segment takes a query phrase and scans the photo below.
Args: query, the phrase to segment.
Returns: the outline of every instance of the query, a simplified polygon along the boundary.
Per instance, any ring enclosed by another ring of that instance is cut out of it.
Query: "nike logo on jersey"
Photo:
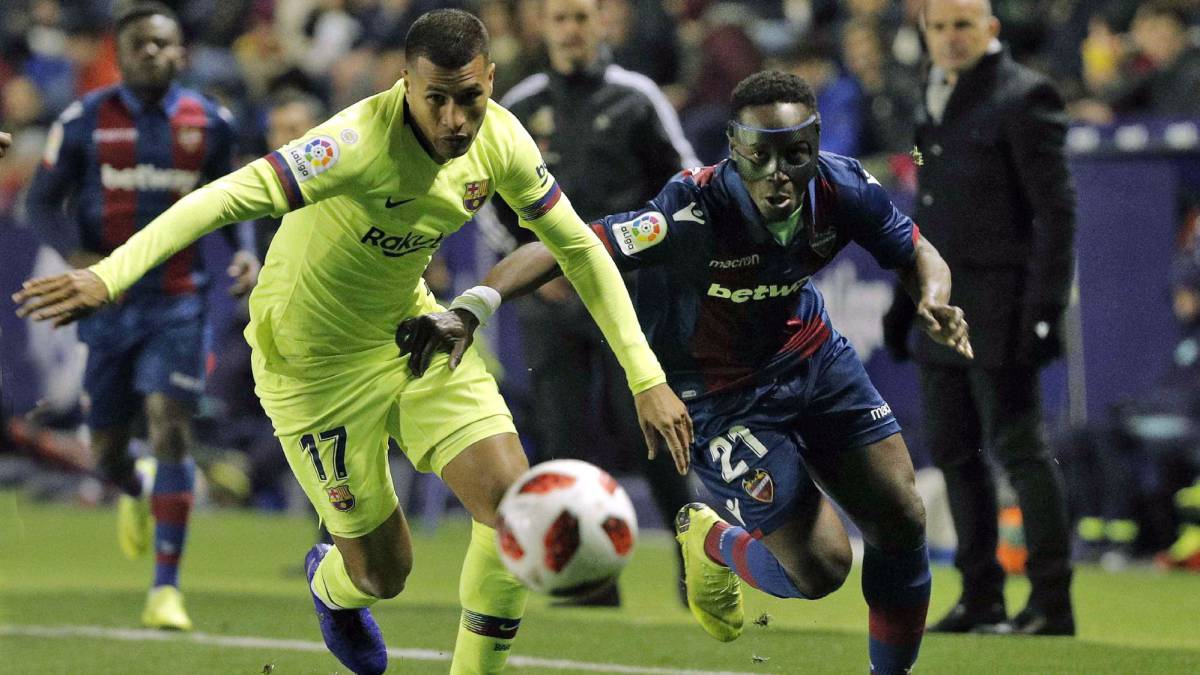
[[[376,227],[371,227],[367,233],[362,237],[361,242],[381,249],[383,254],[388,257],[401,257],[425,249],[437,249],[444,238],[445,234],[439,234],[434,237],[423,235],[413,232],[409,232],[402,236],[392,235]]]
[[[385,202],[385,208],[390,209],[397,207],[415,200],[415,198],[406,199],[393,202],[390,196],[388,196]]]

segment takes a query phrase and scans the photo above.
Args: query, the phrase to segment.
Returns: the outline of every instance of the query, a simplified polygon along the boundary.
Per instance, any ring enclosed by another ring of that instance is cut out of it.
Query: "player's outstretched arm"
[[[67,273],[25,281],[21,289],[11,297],[19,306],[16,314],[21,318],[30,317],[37,321],[53,320],[56,327],[68,324],[91,313],[108,301],[108,290],[103,281],[90,269],[76,269]]]
[[[508,255],[489,271],[481,285],[467,291],[453,302],[449,311],[411,318],[402,323],[396,336],[402,354],[410,354],[409,367],[416,376],[423,374],[434,354],[440,351],[450,353],[449,368],[455,368],[472,341],[475,329],[505,301],[524,296],[563,273],[553,254],[540,241],[524,245]],[[648,387],[634,396],[638,417],[647,444],[650,459],[655,459],[664,441],[679,472],[685,474],[691,464],[689,451],[693,438],[692,422],[685,407],[665,382]]]
[[[952,348],[966,358],[973,359],[973,350],[969,338],[969,329],[961,308],[949,304],[951,288],[951,274],[948,266],[934,246],[923,237],[918,237],[912,265],[899,270],[900,280],[916,305],[916,317],[922,328],[934,341]]]
[[[260,164],[259,160],[184,196],[106,258],[84,270],[26,281],[12,299],[19,304],[18,315],[31,317],[36,320],[53,320],[56,327],[71,323],[119,296],[148,271],[204,235],[228,223],[262,217],[278,210],[272,191],[279,191],[279,186],[269,183],[275,180]]]

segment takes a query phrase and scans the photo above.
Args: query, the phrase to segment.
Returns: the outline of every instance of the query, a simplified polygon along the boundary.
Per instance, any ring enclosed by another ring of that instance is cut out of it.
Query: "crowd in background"
[[[684,132],[702,162],[717,162],[727,154],[728,95],[739,80],[767,66],[795,72],[813,84],[823,119],[822,150],[882,160],[902,186],[912,170],[910,156],[925,64],[919,27],[921,0],[607,0],[602,3],[604,37],[617,64],[653,78],[679,112]],[[492,35],[491,57],[497,64],[495,99],[531,73],[546,69],[540,0],[177,0],[171,3],[183,20],[190,63],[184,83],[224,103],[237,121],[239,155],[248,162],[283,141],[268,136],[271,114],[282,115],[281,103],[300,104],[307,120],[337,110],[394,84],[404,71],[403,42],[409,26],[421,13],[437,7],[460,7],[478,13]],[[1050,75],[1067,98],[1069,112],[1077,121],[1101,124],[1137,116],[1200,119],[1200,0],[1154,3],[1172,10],[1148,12],[1138,0],[994,0],[992,6],[1003,27],[1001,38],[1018,61]],[[0,227],[27,227],[20,199],[41,159],[49,126],[72,100],[119,79],[111,20],[116,0],[6,0],[0,17],[0,128],[14,134],[14,145],[0,173]],[[267,455],[274,441],[258,439]]]
[[[917,101],[923,56],[918,29],[921,0],[607,0],[603,7],[605,37],[619,66],[646,74],[663,87],[681,115],[685,131],[703,162],[715,162],[725,154],[723,131],[728,96],[737,81],[766,65],[790,70],[813,83],[824,119],[823,146],[829,151],[858,156],[904,151],[912,146],[911,114]],[[184,23],[191,61],[186,83],[224,102],[238,120],[241,152],[249,159],[266,152],[266,116],[272,101],[295,90],[317,96],[332,112],[395,83],[404,68],[403,39],[410,23],[423,12],[439,6],[460,6],[478,13],[490,30],[497,69],[496,97],[545,64],[539,0],[179,0],[173,3]],[[992,5],[1003,26],[1002,38],[1018,61],[1051,74],[1067,96],[1077,119],[1106,122],[1118,115],[1200,116],[1200,38],[1200,1],[1178,0],[1180,22],[1164,16],[1138,16],[1138,0],[996,0]],[[119,79],[110,18],[115,0],[17,0],[6,3],[0,37],[0,126],[16,134],[13,158],[0,179],[0,213],[11,213],[40,156],[48,124],[76,97]]]

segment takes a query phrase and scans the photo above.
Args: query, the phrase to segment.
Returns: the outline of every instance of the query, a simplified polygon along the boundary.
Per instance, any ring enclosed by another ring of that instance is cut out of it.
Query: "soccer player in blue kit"
[[[869,655],[874,673],[907,673],[915,661],[924,629],[931,582],[925,538],[924,507],[915,488],[912,465],[896,419],[869,379],[854,349],[831,325],[821,294],[808,280],[851,241],[868,250],[884,268],[895,268],[916,303],[924,331],[969,358],[973,355],[962,310],[949,304],[951,274],[938,252],[894,206],[878,182],[854,159],[819,151],[820,122],[812,89],[797,76],[767,71],[748,77],[735,88],[728,131],[732,160],[677,175],[644,209],[605,217],[591,226],[623,270],[640,270],[635,305],[644,330],[696,425],[692,461],[706,486],[719,497],[732,519],[727,522],[702,503],[682,508],[675,523],[685,559],[689,606],[705,630],[717,640],[732,641],[743,632],[744,614],[739,579],[776,597],[815,599],[841,586],[851,565],[851,549],[840,519],[816,485],[838,503],[864,534],[862,589],[869,608]],[[520,248],[495,267],[483,282],[509,300],[560,273],[548,251],[536,243]],[[453,317],[430,315],[421,319],[413,352],[456,349],[472,338],[474,325],[456,326]]]
[[[92,93],[66,107],[51,129],[42,165],[31,186],[27,200],[30,220],[44,240],[58,248],[73,267],[86,267],[107,255],[191,190],[232,170],[235,136],[229,113],[208,99],[175,83],[186,56],[179,22],[171,9],[155,1],[129,4],[117,17],[118,60],[124,82]],[[146,626],[183,630],[192,628],[178,588],[178,574],[193,498],[195,468],[189,456],[191,413],[204,385],[205,290],[208,280],[197,245],[181,250],[127,291],[116,305],[80,322],[79,337],[89,348],[83,383],[90,400],[87,417],[100,474],[122,491],[118,507],[118,541],[128,558],[140,557],[154,545],[156,571],[141,619]],[[225,230],[238,250],[228,272],[237,278],[231,290],[238,294],[251,290],[259,267],[248,222],[237,237]],[[143,409],[154,459],[134,461],[127,448],[138,407]]]

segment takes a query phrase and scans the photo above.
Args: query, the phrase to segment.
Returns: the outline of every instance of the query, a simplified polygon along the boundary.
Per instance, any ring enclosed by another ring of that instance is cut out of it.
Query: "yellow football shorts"
[[[423,376],[415,379],[408,371],[407,360],[395,357],[341,364],[336,373],[310,378],[272,372],[256,351],[253,360],[256,390],[280,440],[292,470],[330,533],[350,539],[370,533],[393,513],[398,503],[387,460],[388,438],[394,438],[418,471],[441,474],[442,469],[470,444],[499,433],[516,433],[511,414],[473,346],[453,372],[448,367],[448,355],[437,355]]]

